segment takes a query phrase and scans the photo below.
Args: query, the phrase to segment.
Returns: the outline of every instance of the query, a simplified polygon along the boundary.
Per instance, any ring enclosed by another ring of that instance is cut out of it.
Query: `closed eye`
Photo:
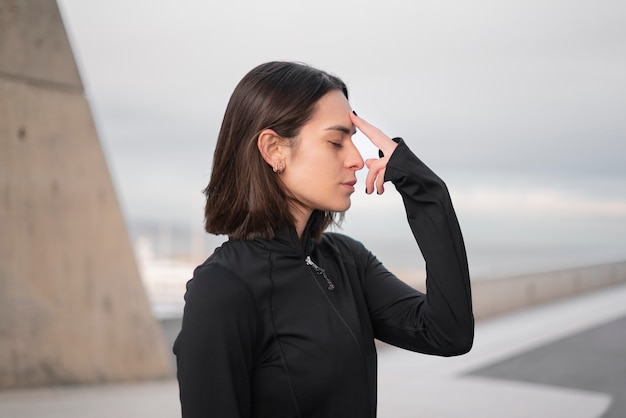
[[[338,148],[342,148],[343,146],[343,144],[338,142],[330,141],[327,142],[331,143],[334,147]]]

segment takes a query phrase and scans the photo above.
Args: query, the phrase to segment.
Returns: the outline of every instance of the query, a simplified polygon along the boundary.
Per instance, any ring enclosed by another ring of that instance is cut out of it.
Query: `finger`
[[[379,155],[382,159],[383,155],[385,156],[390,156],[397,146],[397,143],[392,140],[384,133],[379,129],[352,112],[349,114],[352,122],[379,150]]]
[[[384,192],[384,184],[385,168],[384,168],[377,173],[376,184],[377,193],[381,196]]]
[[[383,143],[387,139],[391,139],[386,135],[379,129],[361,117],[352,112],[350,115],[350,118],[353,124],[367,137],[376,145]]]
[[[366,193],[369,194],[374,192],[377,179],[381,170],[383,170],[386,164],[380,161],[382,160],[375,159],[371,159],[368,167],[369,168],[368,172],[366,176]]]
[[[350,116],[352,123],[367,137],[380,149],[387,144],[387,140],[388,141],[394,142],[379,129],[366,121],[362,118],[351,112]]]

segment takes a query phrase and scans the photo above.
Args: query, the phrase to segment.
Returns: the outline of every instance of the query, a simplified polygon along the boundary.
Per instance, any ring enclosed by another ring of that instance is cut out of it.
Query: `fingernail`
[[[359,116],[358,115],[356,112],[356,111],[353,110],[352,112],[355,116]]]
[[[378,150],[378,152],[379,158],[383,158],[384,157],[384,153],[380,150]]]
[[[367,187],[366,185],[365,191],[366,195],[368,192]]]

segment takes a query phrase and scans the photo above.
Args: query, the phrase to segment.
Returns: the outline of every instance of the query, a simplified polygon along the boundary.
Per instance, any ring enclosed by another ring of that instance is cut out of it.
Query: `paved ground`
[[[602,291],[516,313],[480,323],[477,327],[474,349],[464,357],[446,358],[416,355],[402,350],[390,349],[379,354],[379,416],[396,418],[409,417],[546,417],[588,418],[595,417],[626,417],[626,410],[622,404],[625,395],[624,378],[617,368],[624,370],[626,337],[622,327],[626,317],[626,286],[622,285]],[[592,349],[603,351],[602,369],[591,364],[573,364]],[[529,361],[537,359],[538,353],[546,353],[544,364],[528,365]],[[606,365],[615,367],[614,373],[606,374]],[[550,362],[558,356],[559,362]],[[603,384],[593,384],[594,380]]]
[[[626,417],[626,316],[622,318],[592,329],[528,351],[478,370],[472,373],[473,375],[562,387],[609,394],[613,400],[608,410],[602,417],[621,418]]]
[[[626,286],[622,286],[547,305],[480,323],[476,330],[475,346],[468,355],[452,358],[441,358],[421,355],[392,348],[381,349],[379,355],[379,418],[448,417],[521,417],[562,417],[591,418],[626,417]],[[82,417],[97,418],[180,417],[176,381],[168,381],[72,388],[61,388],[0,392],[0,418],[52,418]],[[166,325],[166,333],[171,339],[177,325],[175,321]]]

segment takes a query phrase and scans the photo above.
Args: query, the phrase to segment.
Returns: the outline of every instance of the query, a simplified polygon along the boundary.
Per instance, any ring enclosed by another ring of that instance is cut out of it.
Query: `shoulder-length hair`
[[[229,101],[219,134],[214,154],[212,174],[208,186],[203,190],[206,197],[205,216],[205,230],[213,234],[225,234],[232,238],[246,239],[263,238],[273,238],[276,230],[295,225],[291,210],[294,201],[284,189],[277,175],[262,157],[257,146],[258,136],[264,129],[271,129],[294,146],[302,126],[311,118],[318,100],[331,90],[339,90],[348,98],[347,86],[340,79],[325,72],[303,64],[291,62],[268,62],[253,69],[238,83]],[[335,212],[324,212],[322,220],[312,231],[314,237],[319,238],[324,229],[335,221]]]

